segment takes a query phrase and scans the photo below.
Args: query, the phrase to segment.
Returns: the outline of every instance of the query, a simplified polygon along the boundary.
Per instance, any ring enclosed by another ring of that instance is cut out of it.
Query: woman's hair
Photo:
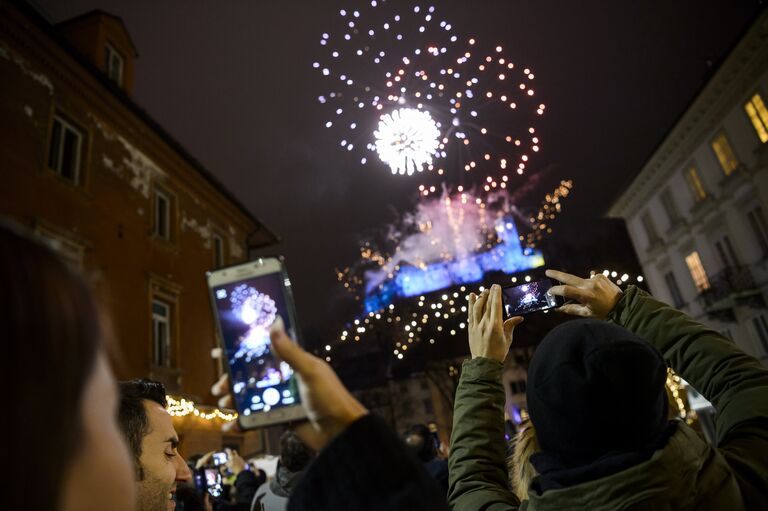
[[[77,452],[83,429],[81,410],[85,387],[91,376],[102,342],[98,310],[88,287],[81,276],[62,261],[52,249],[13,226],[0,222],[0,315],[4,349],[3,359],[5,367],[3,374],[10,410],[8,415],[10,457],[5,459],[12,465],[8,487],[22,489],[34,483],[34,492],[15,491],[4,494],[4,508],[13,509],[31,508],[56,510],[60,500],[63,481],[69,465]]]
[[[516,496],[522,501],[527,500],[528,496],[528,487],[533,478],[537,475],[533,466],[530,462],[530,457],[540,450],[537,439],[535,429],[528,418],[520,424],[520,428],[515,437],[513,453],[507,460],[508,472],[512,489]]]

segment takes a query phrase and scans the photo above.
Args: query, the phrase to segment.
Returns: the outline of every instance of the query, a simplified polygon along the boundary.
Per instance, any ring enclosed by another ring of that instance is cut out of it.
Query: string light
[[[674,401],[678,411],[678,415],[690,425],[695,419],[695,412],[687,408],[684,397],[685,387],[683,380],[669,367],[667,371],[666,386]]]
[[[369,321],[368,335],[375,338],[378,331],[394,326],[394,345],[391,356],[403,361],[408,350],[408,344],[421,343],[423,339],[433,346],[436,342],[435,335],[430,331],[446,332],[452,336],[460,335],[462,331],[466,331],[467,302],[470,290],[464,284],[453,289],[445,289],[426,295],[417,296],[411,301],[404,301],[397,304],[391,304],[381,310],[369,313],[366,317]],[[345,344],[348,339],[350,330],[354,331],[361,320],[355,319],[343,329],[337,338],[337,344],[326,344],[321,350],[324,355],[329,355],[337,346]],[[531,281],[531,275],[523,275],[519,277],[511,277],[513,282],[519,280]],[[480,285],[474,292],[479,294],[486,288]],[[365,329],[361,334],[363,338],[356,337],[357,341],[365,339]]]
[[[644,278],[642,275],[638,275],[633,278],[629,273],[613,270],[605,269],[601,272],[594,270],[590,271],[590,275],[591,277],[599,273],[610,279],[619,286],[627,286],[631,284],[640,284],[644,282]]]
[[[168,413],[173,417],[182,417],[190,415],[190,414],[207,421],[220,420],[227,422],[234,421],[238,415],[235,411],[223,411],[218,408],[201,406],[199,408],[193,401],[182,398],[175,398],[171,396],[166,396]]]

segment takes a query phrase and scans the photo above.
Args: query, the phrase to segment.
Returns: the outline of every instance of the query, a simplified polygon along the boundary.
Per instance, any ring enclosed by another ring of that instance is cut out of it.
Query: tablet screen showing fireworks
[[[287,333],[294,334],[283,289],[283,276],[278,272],[215,287],[214,292],[219,320],[232,380],[232,386],[239,413],[246,415],[299,403],[299,397],[292,374],[292,369],[284,362],[279,361],[272,352],[269,337],[269,329],[278,314],[283,319]]]
[[[502,289],[502,295],[505,315],[508,317],[520,315],[551,308],[557,306],[556,298],[546,293],[552,285],[551,280],[547,279],[546,280],[536,281],[512,287],[506,287]]]

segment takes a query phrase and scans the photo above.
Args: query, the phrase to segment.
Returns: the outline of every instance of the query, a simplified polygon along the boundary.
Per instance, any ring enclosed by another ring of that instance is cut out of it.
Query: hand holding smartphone
[[[292,338],[297,338],[295,314],[289,280],[282,261],[277,258],[262,258],[243,264],[207,273],[207,279],[220,339],[222,343],[224,365],[229,375],[230,388],[238,415],[240,428],[247,429],[305,418],[292,368],[286,362],[278,360],[271,347],[269,329],[279,317]]]

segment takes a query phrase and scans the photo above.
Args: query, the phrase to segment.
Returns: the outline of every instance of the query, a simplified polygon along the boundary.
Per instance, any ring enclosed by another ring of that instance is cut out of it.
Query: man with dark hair
[[[166,394],[164,386],[160,383],[148,380],[133,380],[119,383],[120,402],[118,415],[120,428],[128,443],[132,454],[135,468],[139,511],[172,511],[175,507],[176,483],[190,481],[191,472],[177,449],[179,441],[170,416],[166,409]]]
[[[427,472],[432,476],[441,488],[447,495],[448,485],[448,465],[447,461],[438,457],[437,447],[428,427],[424,424],[415,424],[406,431],[403,437],[404,441],[407,446],[416,456],[422,463]]]
[[[288,498],[303,472],[316,455],[293,431],[285,431],[280,438],[281,452],[275,476],[272,480],[262,485],[257,491],[251,507],[251,511],[282,511],[287,509]]]

